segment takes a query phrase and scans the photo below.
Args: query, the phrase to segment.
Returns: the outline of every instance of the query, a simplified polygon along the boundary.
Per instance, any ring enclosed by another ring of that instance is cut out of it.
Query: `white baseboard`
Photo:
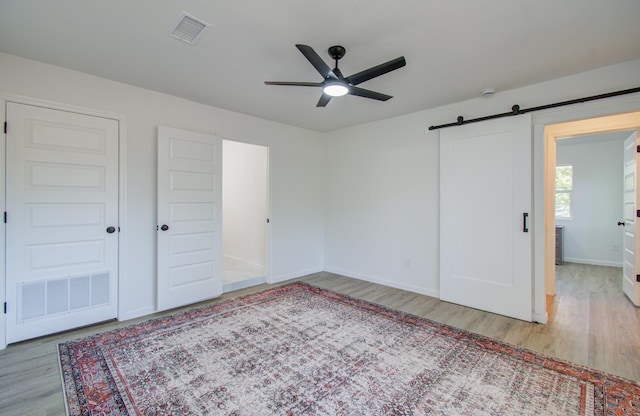
[[[533,314],[532,318],[534,322],[542,324],[546,324],[548,319],[548,313],[546,312],[542,313],[533,313]]]
[[[257,277],[247,279],[223,284],[223,293],[226,293],[246,288],[257,285],[266,283],[266,276],[259,276]]]
[[[574,258],[564,257],[562,261],[569,263],[575,263],[592,265],[601,266],[616,267],[620,268],[624,266],[622,262],[618,262],[603,260],[586,259],[578,258]]]
[[[141,308],[129,311],[125,312],[127,313],[118,314],[117,321],[124,321],[141,317],[153,314],[153,313],[157,312],[155,308],[151,307],[147,307],[145,308]]]
[[[229,255],[223,255],[223,258],[227,258],[231,260],[240,262],[245,263],[258,268],[265,268],[265,265],[256,263],[242,258],[236,257]]]
[[[309,269],[300,271],[279,276],[272,276],[266,280],[268,284],[280,283],[285,281],[302,277],[311,274],[323,272],[323,268],[315,268],[313,269]]]
[[[382,285],[412,292],[432,297],[439,298],[439,291],[432,290],[417,286],[400,283],[392,280],[362,275],[344,270],[333,268],[325,268],[326,272],[337,274],[352,278]]]

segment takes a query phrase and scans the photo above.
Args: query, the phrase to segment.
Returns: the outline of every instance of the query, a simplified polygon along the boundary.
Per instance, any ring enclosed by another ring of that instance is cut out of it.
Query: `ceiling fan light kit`
[[[314,67],[324,79],[322,82],[293,82],[265,81],[266,85],[302,86],[311,87],[323,87],[323,93],[316,106],[319,107],[325,107],[332,98],[342,96],[348,94],[381,101],[388,101],[392,96],[369,90],[357,87],[355,86],[361,83],[405,66],[407,62],[403,56],[357,73],[345,78],[338,67],[338,62],[345,54],[347,50],[343,47],[338,45],[330,47],[328,50],[329,55],[335,62],[335,68],[331,69],[318,55],[310,46],[299,44],[295,45],[305,57]]]
[[[346,95],[349,91],[349,87],[339,82],[329,82],[324,85],[323,92],[333,97],[337,97]]]

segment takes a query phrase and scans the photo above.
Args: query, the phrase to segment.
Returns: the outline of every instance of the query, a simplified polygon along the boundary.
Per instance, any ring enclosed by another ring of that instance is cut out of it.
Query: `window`
[[[573,167],[569,165],[569,166],[556,166],[555,187],[555,215],[556,219],[571,219],[572,215],[571,197],[572,187]]]

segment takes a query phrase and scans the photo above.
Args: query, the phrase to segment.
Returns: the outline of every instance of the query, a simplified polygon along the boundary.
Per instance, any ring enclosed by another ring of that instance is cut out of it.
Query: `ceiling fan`
[[[345,78],[338,67],[338,61],[345,55],[346,49],[342,46],[333,46],[328,49],[328,53],[335,62],[335,68],[331,69],[318,55],[310,46],[299,44],[295,45],[300,51],[322,76],[325,79],[321,82],[291,82],[265,81],[266,85],[304,86],[307,87],[323,87],[323,93],[316,106],[319,107],[325,107],[332,97],[342,96],[348,94],[383,101],[388,101],[392,96],[369,90],[357,87],[355,86],[361,83],[405,66],[406,62],[404,57],[400,57],[354,74]]]

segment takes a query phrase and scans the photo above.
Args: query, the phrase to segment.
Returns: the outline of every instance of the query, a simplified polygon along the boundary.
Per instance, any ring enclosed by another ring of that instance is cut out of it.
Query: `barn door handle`
[[[159,228],[163,231],[165,231],[169,230],[169,226],[165,224],[164,224]]]
[[[527,233],[529,230],[527,225],[527,221],[529,214],[530,213],[524,212],[523,215],[523,232]]]
[[[106,228],[106,232],[110,234],[114,233],[116,230],[117,229],[113,226],[110,226]]]

